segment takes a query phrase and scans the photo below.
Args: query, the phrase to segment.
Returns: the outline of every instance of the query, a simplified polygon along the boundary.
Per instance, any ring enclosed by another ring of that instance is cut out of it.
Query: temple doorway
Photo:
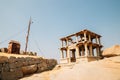
[[[75,53],[76,55],[76,51],[77,50],[74,49],[70,50],[70,56],[71,62],[76,62],[76,57]]]

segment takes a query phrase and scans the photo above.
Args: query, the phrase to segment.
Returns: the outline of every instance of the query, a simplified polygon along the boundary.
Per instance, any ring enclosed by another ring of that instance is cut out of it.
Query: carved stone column
[[[70,58],[71,59],[70,55],[70,51],[71,50],[67,49],[67,59],[69,64],[71,62]]]
[[[87,41],[86,32],[84,32],[84,40]]]
[[[84,44],[85,50],[85,56],[88,56],[88,52],[87,43]]]
[[[59,55],[61,55],[61,59],[65,58],[64,57],[63,50],[60,50],[61,54]]]
[[[91,42],[91,35],[89,33],[89,42]]]
[[[96,47],[96,55],[99,56],[99,47]]]
[[[79,52],[80,54],[79,50],[79,46],[76,46],[76,58],[79,58],[80,57]]]
[[[92,44],[90,44],[90,56],[93,56],[93,51]]]
[[[84,56],[85,55],[84,50],[84,48],[82,48],[82,52],[81,56]]]

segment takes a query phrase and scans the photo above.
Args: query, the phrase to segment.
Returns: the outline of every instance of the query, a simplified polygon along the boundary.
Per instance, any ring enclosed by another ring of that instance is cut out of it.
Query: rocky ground
[[[62,67],[58,66],[54,69],[53,70],[40,73],[35,74],[28,76],[25,77],[19,80],[120,80],[120,55],[119,57],[120,52],[117,50],[120,50],[118,45],[117,46],[113,46],[113,47],[105,50],[104,54],[107,55],[108,51],[110,55],[113,54],[115,54],[116,52],[117,56],[113,55],[115,56],[111,56],[107,58],[102,59],[102,60],[90,62],[84,63],[85,62],[78,63],[73,66],[66,66]],[[114,50],[110,51],[112,49]],[[112,48],[116,48],[114,49]],[[111,52],[113,53],[110,53]]]
[[[73,67],[69,66],[58,68],[60,67],[53,69],[53,70],[40,73],[35,74],[25,77],[19,80],[34,80],[32,79],[37,80],[120,80],[120,56],[115,56],[117,57],[106,58],[102,60],[98,61],[95,61],[87,63],[79,63],[74,65]]]

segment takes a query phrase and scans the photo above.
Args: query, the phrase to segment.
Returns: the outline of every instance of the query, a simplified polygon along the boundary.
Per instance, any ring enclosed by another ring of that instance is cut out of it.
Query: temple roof
[[[71,38],[69,37],[80,35],[84,35],[84,32],[86,32],[86,34],[91,34],[94,38],[96,36],[101,37],[101,35],[95,33],[89,30],[85,29],[83,30],[81,30],[81,31],[67,36],[62,38],[60,38],[60,40],[64,40],[69,39],[70,41]]]

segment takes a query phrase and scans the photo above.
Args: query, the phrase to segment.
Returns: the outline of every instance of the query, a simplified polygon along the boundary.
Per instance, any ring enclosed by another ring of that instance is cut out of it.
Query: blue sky
[[[25,46],[25,40],[27,29],[28,24],[30,16],[32,17],[33,24],[31,26],[30,36],[29,41],[29,45],[28,50],[38,52],[38,55],[41,55],[47,58],[54,58],[59,59],[60,55],[59,49],[60,45],[60,38],[79,31],[84,29],[88,29],[92,31],[101,35],[102,35],[101,41],[104,46],[104,48],[103,49],[114,45],[116,44],[120,44],[120,0],[0,0],[0,28],[1,26],[0,33],[0,47],[7,47],[10,40],[16,40],[20,42],[21,44],[21,49],[24,50]]]

